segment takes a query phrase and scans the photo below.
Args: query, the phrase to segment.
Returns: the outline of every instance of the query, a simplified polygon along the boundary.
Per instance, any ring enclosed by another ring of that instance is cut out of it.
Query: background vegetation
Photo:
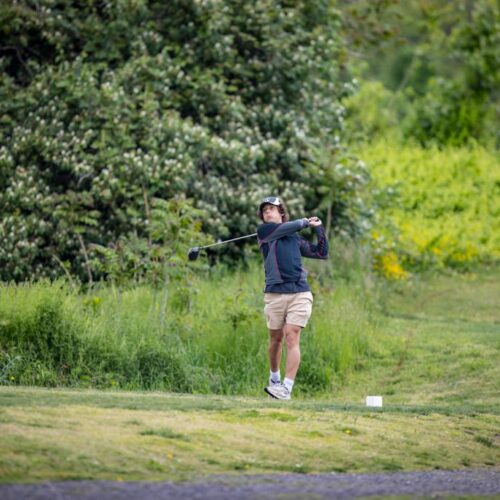
[[[20,285],[3,285],[0,289],[0,330],[3,348],[0,354],[0,383],[51,386],[64,385],[86,387],[165,390],[179,392],[238,394],[261,394],[264,375],[267,371],[267,335],[262,318],[262,277],[258,263],[249,270],[232,273],[211,272],[192,279],[189,289],[165,287],[161,291],[144,285],[125,290],[115,287],[105,287],[83,294],[63,281]],[[335,294],[323,288],[316,299],[316,313],[303,340],[303,362],[301,368],[301,393],[321,393],[339,384],[370,355],[368,338],[376,338],[378,327],[371,319],[370,309],[353,286],[345,286]],[[322,284],[314,282],[315,289],[319,292]],[[331,324],[337,325],[332,333]]]
[[[330,139],[342,129],[343,109],[339,101],[353,87],[339,77],[340,17],[327,1],[312,2],[174,1],[64,2],[30,0],[2,2],[0,109],[1,228],[0,279],[22,281],[31,277],[59,276],[64,270],[89,280],[89,244],[116,245],[121,236],[146,236],[153,197],[167,200],[180,195],[193,200],[196,208],[203,210],[203,229],[218,237],[255,231],[255,206],[263,196],[279,191],[294,211],[316,208],[322,198],[304,166],[311,143],[320,143],[323,136]],[[339,215],[349,207],[337,206]]]
[[[375,357],[395,352],[390,334],[378,341],[390,308],[384,305],[386,290],[401,290],[420,281],[422,271],[471,272],[485,265],[494,270],[499,258],[499,59],[500,15],[496,1],[395,0],[291,2],[227,0],[132,1],[8,0],[0,8],[0,383],[250,394],[259,391],[266,371],[265,330],[261,315],[262,270],[255,241],[229,246],[192,264],[186,259],[189,246],[256,231],[255,207],[262,196],[277,192],[287,200],[293,218],[315,213],[323,219],[332,244],[331,262],[311,266],[311,281],[317,296],[314,318],[304,338],[300,393],[328,393]]]
[[[500,56],[495,48],[500,40],[500,16],[497,2],[488,0],[425,1],[413,0],[402,2],[389,0],[372,4],[368,2],[345,2],[347,11],[362,12],[364,25],[368,17],[378,29],[379,36],[374,39],[379,42],[352,53],[350,68],[360,79],[362,105],[349,119],[352,136],[362,140],[389,133],[406,141],[412,139],[422,146],[438,145],[459,146],[476,142],[497,148],[499,144],[498,124],[500,117],[499,84],[500,78]]]
[[[434,146],[424,149],[417,145],[397,145],[385,138],[361,147],[359,152],[372,167],[373,199],[380,207],[381,215],[372,230],[372,242],[375,267],[389,279],[407,277],[409,272],[418,272],[426,270],[470,270],[482,264],[492,264],[498,261],[500,254],[500,166],[498,154],[481,146],[441,147]]]

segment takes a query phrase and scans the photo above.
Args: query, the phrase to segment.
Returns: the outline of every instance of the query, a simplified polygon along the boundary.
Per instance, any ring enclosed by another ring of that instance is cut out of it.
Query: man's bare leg
[[[279,370],[281,361],[283,341],[284,335],[283,329],[274,330],[269,328],[270,339],[268,353],[269,351],[269,358],[271,371],[276,372]]]
[[[287,348],[286,373],[286,378],[294,380],[300,364],[300,335],[302,328],[301,326],[290,324],[284,324],[283,331],[286,342]]]

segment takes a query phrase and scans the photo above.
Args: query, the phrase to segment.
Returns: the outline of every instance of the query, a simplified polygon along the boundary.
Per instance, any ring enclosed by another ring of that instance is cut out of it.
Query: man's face
[[[262,211],[264,222],[269,223],[269,222],[278,223],[282,223],[282,216],[279,211],[279,207],[275,205],[270,204],[266,204],[262,209]]]

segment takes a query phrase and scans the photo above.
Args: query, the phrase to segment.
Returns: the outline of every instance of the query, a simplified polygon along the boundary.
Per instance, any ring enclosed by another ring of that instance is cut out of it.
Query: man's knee
[[[284,338],[284,333],[283,329],[278,329],[280,330],[269,330],[270,336],[270,342],[274,344],[281,344]]]
[[[290,348],[299,345],[300,339],[300,335],[302,328],[301,326],[290,324],[286,324],[283,329],[285,334],[286,338],[287,347]]]

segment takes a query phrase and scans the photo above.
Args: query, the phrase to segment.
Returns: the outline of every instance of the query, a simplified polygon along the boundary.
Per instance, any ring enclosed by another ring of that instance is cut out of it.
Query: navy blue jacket
[[[328,258],[328,243],[323,226],[315,226],[318,241],[317,245],[312,244],[297,234],[300,230],[309,226],[309,220],[305,218],[283,223],[264,223],[259,226],[257,232],[259,246],[264,258],[265,276],[265,293],[294,293],[311,291],[307,280],[307,273],[303,267],[301,256],[310,258],[323,259]]]

